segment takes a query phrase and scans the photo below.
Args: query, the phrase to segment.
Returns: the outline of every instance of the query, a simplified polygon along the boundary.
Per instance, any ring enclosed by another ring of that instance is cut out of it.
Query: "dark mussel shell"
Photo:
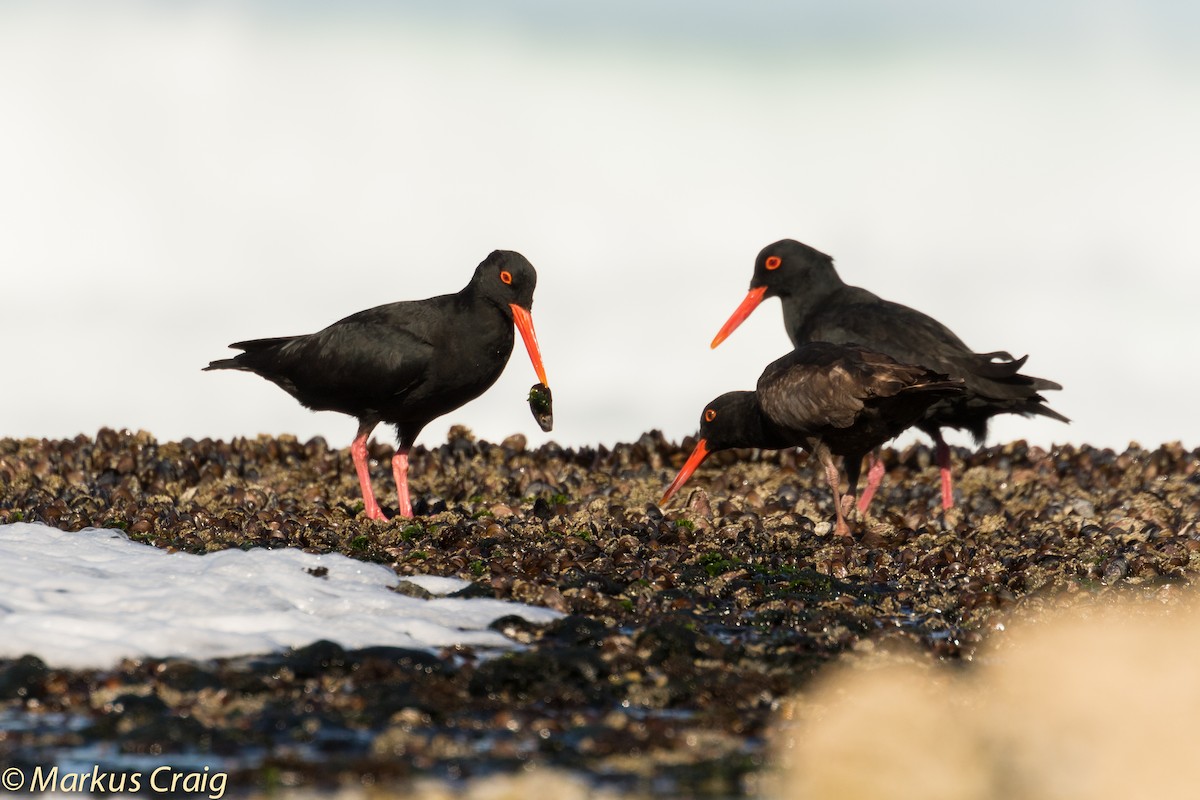
[[[553,427],[553,420],[552,393],[547,385],[537,382],[529,391],[528,400],[531,412],[542,430],[549,433]]]

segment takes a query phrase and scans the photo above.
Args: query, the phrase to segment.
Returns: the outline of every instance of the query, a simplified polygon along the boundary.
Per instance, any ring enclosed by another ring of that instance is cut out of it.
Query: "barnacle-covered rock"
[[[239,778],[246,786],[266,776],[301,784],[338,774],[385,783],[423,774],[484,774],[536,762],[585,771],[646,791],[738,795],[746,773],[761,766],[763,734],[779,699],[804,687],[819,666],[887,631],[939,658],[968,661],[996,617],[1048,593],[1154,592],[1193,579],[1200,561],[1200,453],[1172,444],[1155,449],[1039,448],[1019,442],[954,455],[962,464],[959,506],[944,514],[934,490],[937,467],[928,446],[883,451],[888,473],[867,517],[852,522],[852,540],[832,535],[833,502],[820,471],[796,451],[734,451],[715,454],[671,505],[656,504],[694,442],[669,443],[658,431],[607,448],[529,447],[523,436],[491,444],[456,426],[442,445],[413,448],[409,467],[419,516],[382,523],[366,519],[349,457],[318,438],[270,437],[159,442],[149,433],[108,430],[64,440],[0,439],[0,522],[39,521],[66,530],[110,526],[153,546],[198,553],[233,547],[296,547],[387,564],[398,576],[429,573],[468,579],[475,594],[547,605],[568,615],[552,626],[499,625],[523,649],[492,661],[463,648],[436,655],[384,648],[350,651],[323,644],[280,656],[194,664],[178,661],[127,662],[104,672],[72,673],[25,660],[0,665],[0,714],[61,712],[78,721],[54,734],[13,730],[0,739],[0,757],[103,740],[136,753],[156,736],[177,752],[261,753]],[[387,511],[392,447],[371,445],[372,474]],[[136,706],[137,724],[120,725],[120,714]]]

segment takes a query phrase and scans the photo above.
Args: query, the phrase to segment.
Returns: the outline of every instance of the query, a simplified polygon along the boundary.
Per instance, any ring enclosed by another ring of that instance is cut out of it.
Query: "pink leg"
[[[865,513],[882,480],[885,470],[882,460],[875,451],[868,455],[869,465],[866,487],[858,502],[859,513]]]
[[[364,503],[364,510],[368,519],[381,520],[386,521],[387,517],[382,512],[373,495],[371,487],[367,458],[367,440],[375,425],[363,423],[359,428],[358,433],[351,446],[351,452],[363,497]]]
[[[849,536],[849,530],[844,518],[841,495],[839,490],[840,476],[832,455],[823,447],[817,454],[825,468],[826,478],[833,493],[836,516],[836,524],[835,531],[840,536]]]
[[[397,486],[398,498],[398,512],[399,516],[411,518],[413,514],[407,483],[408,460],[409,448],[401,446],[397,450],[392,460],[393,474]]]
[[[950,449],[939,434],[935,437],[936,449],[936,459],[940,469],[943,509],[949,509],[954,506],[952,484]]]
[[[854,495],[846,494],[841,499],[839,509],[841,513],[841,526],[839,533],[845,537],[849,537],[850,533],[848,525],[845,521],[851,515],[855,508],[855,502]]]

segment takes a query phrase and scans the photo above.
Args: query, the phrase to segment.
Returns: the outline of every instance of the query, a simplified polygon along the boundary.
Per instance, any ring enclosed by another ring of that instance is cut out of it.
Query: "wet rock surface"
[[[111,431],[60,441],[0,439],[0,522],[39,521],[64,530],[111,526],[156,547],[202,553],[232,547],[296,547],[383,563],[404,575],[435,574],[470,579],[477,594],[548,606],[567,616],[540,629],[513,617],[494,626],[524,647],[494,659],[461,647],[435,654],[381,647],[349,652],[326,641],[287,653],[197,663],[180,660],[126,662],[106,671],[74,672],[48,667],[33,657],[0,662],[0,759],[17,764],[46,763],[55,751],[99,743],[126,754],[207,754],[223,760],[240,786],[388,783],[426,775],[457,777],[507,771],[531,762],[582,771],[606,783],[648,793],[738,796],[766,759],[764,737],[777,704],[838,654],[882,634],[904,637],[941,659],[968,661],[993,615],[1048,592],[1105,593],[1191,582],[1200,563],[1200,453],[1176,445],[1116,452],[1083,446],[1043,450],[1018,442],[954,455],[958,506],[943,515],[931,450],[923,445],[883,453],[889,471],[869,517],[852,524],[853,539],[834,537],[832,500],[820,474],[800,452],[734,451],[713,455],[670,507],[654,505],[695,442],[669,443],[655,432],[609,449],[528,448],[522,435],[491,445],[455,427],[446,444],[411,453],[415,520],[367,521],[347,452],[289,438],[157,442],[150,434]],[[372,448],[377,495],[394,501],[387,445]]]

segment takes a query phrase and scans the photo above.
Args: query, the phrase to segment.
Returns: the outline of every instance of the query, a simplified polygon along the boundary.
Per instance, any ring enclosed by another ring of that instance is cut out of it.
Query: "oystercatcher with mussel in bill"
[[[813,454],[821,463],[834,497],[837,534],[848,535],[845,517],[853,506],[863,457],[922,418],[933,404],[965,394],[964,383],[922,367],[899,363],[888,356],[860,347],[811,341],[765,367],[754,391],[727,392],[709,403],[702,414],[698,443],[659,503],[665,505],[711,452],[732,448],[780,449],[799,446]],[[843,499],[839,490],[839,473],[833,457],[842,455],[849,489]]]
[[[408,455],[416,437],[429,422],[481,395],[499,378],[511,355],[516,324],[541,384],[548,383],[530,312],[537,276],[533,266],[518,252],[495,250],[479,265],[467,286],[457,293],[384,305],[355,313],[313,334],[242,341],[229,346],[245,351],[232,358],[212,361],[204,370],[233,369],[253,372],[277,384],[309,409],[337,411],[357,418],[359,426],[350,449],[369,519],[386,520],[372,492],[367,457],[367,439],[379,422],[395,425],[399,442],[391,463],[398,493],[398,514],[411,518],[412,508],[407,485]]]
[[[967,390],[945,397],[933,404],[915,424],[934,440],[941,477],[943,509],[954,506],[949,451],[940,431],[945,427],[967,430],[979,445],[985,439],[990,418],[1003,413],[1048,417],[1069,423],[1068,418],[1050,408],[1039,392],[1063,388],[1053,381],[1021,374],[1027,355],[1015,360],[1008,352],[975,353],[944,324],[917,310],[881,298],[864,289],[845,284],[837,274],[830,256],[799,242],[787,239],[769,245],[758,254],[749,292],[710,344],[714,349],[740,325],[767,296],[781,298],[785,328],[794,346],[816,341],[858,345],[885,354],[903,363],[920,365],[963,381]],[[865,508],[883,477],[883,463],[873,456],[860,508]]]

